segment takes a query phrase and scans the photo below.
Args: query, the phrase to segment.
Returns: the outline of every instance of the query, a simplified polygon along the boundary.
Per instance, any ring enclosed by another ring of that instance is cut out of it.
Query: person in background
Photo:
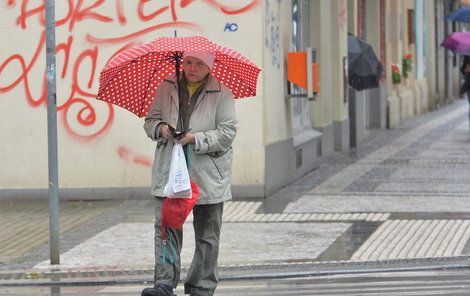
[[[193,225],[195,236],[195,251],[184,285],[185,294],[196,296],[206,296],[213,295],[218,283],[217,271],[220,235],[224,202],[231,198],[232,143],[235,137],[238,123],[235,115],[234,100],[231,91],[212,76],[211,72],[214,62],[214,53],[205,51],[184,51],[182,64],[183,70],[180,81],[176,81],[176,75],[171,75],[162,81],[145,119],[144,128],[149,138],[157,142],[152,172],[151,193],[155,198],[155,278],[154,288],[145,288],[141,295],[171,295],[179,280],[181,264],[180,256],[182,245],[182,230],[168,229],[168,236],[174,237],[176,248],[176,257],[173,263],[162,260],[162,245],[161,212],[164,195],[163,190],[168,179],[173,143],[182,144],[186,150],[189,174],[191,178],[199,187],[199,199],[193,210]],[[183,137],[174,138],[174,130],[186,132]]]
[[[469,127],[470,125],[470,56],[464,56],[463,62],[461,68],[460,66],[460,71],[463,76],[464,80],[464,82],[460,88],[460,93],[461,95],[466,94],[468,102],[469,102]]]

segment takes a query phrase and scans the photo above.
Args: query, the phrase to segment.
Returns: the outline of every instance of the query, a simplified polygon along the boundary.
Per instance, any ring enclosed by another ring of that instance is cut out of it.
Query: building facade
[[[387,0],[269,0],[217,1],[137,1],[107,0],[89,4],[74,0],[56,2],[59,166],[60,198],[131,198],[148,196],[154,145],[145,135],[142,128],[143,120],[118,107],[95,100],[99,73],[109,58],[119,50],[163,36],[173,36],[175,29],[179,36],[203,35],[248,57],[261,68],[256,97],[237,100],[236,110],[240,125],[234,145],[233,196],[240,198],[263,198],[298,179],[319,165],[329,154],[354,148],[369,137],[368,130],[376,128],[392,128],[404,120],[450,103],[456,95],[458,59],[439,45],[445,35],[459,28],[445,20],[445,15],[460,5],[459,1]],[[0,51],[0,115],[2,119],[0,164],[5,168],[0,173],[0,198],[47,197],[48,180],[46,100],[44,75],[45,61],[44,8],[40,2],[22,0],[5,2],[0,8],[2,16],[0,30],[5,40]],[[357,92],[348,85],[347,66],[348,46],[347,41],[348,31],[371,44],[385,69],[378,88]],[[308,48],[319,67],[318,77],[320,89],[313,97],[308,97],[305,89],[287,81],[287,57],[290,52],[304,52]],[[393,83],[390,63],[401,64],[408,53],[413,56],[411,74],[399,83]]]

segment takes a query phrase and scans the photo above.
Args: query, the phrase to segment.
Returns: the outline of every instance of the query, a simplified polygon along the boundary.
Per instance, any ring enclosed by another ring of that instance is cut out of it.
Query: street
[[[288,278],[266,280],[222,281],[216,291],[215,296],[236,296],[243,295],[247,296],[280,295],[286,296],[291,295],[392,295],[417,295],[421,296],[430,295],[470,295],[470,269],[453,269],[451,270],[417,271],[397,272],[367,273]],[[19,295],[55,296],[108,295],[139,295],[145,284],[122,284],[118,285],[98,285],[60,286],[47,287],[41,286],[15,287],[0,287],[0,295],[14,296]],[[176,291],[176,295],[184,295],[180,287]]]
[[[370,131],[375,137],[351,152],[333,154],[317,169],[265,200],[236,200],[227,203],[224,212],[219,263],[221,281],[216,295],[469,295],[470,237],[470,157],[467,102],[462,100],[447,107],[406,122],[397,129]],[[50,266],[48,259],[47,203],[19,201],[3,202],[0,208],[1,235],[0,252],[0,295],[137,295],[139,290],[151,284],[153,276],[153,206],[150,200],[61,201],[61,266]],[[184,245],[182,253],[183,280],[192,256],[194,244],[190,217],[184,228]]]

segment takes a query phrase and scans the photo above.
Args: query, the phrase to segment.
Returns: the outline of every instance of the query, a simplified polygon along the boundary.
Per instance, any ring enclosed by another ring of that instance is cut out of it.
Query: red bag
[[[166,240],[166,227],[174,229],[181,229],[183,225],[189,214],[193,208],[198,199],[199,194],[199,190],[197,184],[191,181],[191,188],[192,194],[191,198],[165,198],[163,202],[161,218],[162,222],[162,236],[163,240]]]
[[[173,265],[177,257],[177,253],[174,241],[175,239],[171,232],[167,231],[167,228],[177,229],[181,229],[187,217],[193,208],[198,199],[199,191],[197,184],[191,181],[191,188],[192,194],[191,198],[165,198],[163,202],[161,215],[162,229],[162,262],[165,263],[167,259]],[[168,250],[166,237],[169,232],[170,238],[168,243],[170,251]]]

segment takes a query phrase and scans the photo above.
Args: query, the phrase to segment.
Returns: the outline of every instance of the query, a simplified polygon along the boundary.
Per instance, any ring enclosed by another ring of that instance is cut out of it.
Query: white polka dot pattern
[[[152,42],[127,49],[110,60],[100,74],[97,99],[113,103],[130,111],[141,117],[146,115],[160,82],[169,75],[175,72],[175,55],[180,57],[183,51],[190,50],[212,51],[216,53],[212,74],[216,79],[228,87],[232,92],[235,98],[242,98],[255,96],[258,76],[261,70],[244,56],[228,48],[218,45],[202,36],[193,36],[191,37],[161,37]]]

